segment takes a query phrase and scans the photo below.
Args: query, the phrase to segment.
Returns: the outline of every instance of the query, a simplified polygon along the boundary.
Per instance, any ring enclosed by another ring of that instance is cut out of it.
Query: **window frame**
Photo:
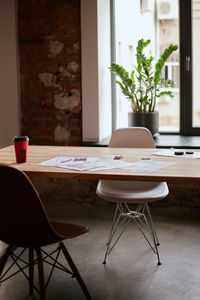
[[[110,0],[80,0],[81,10],[81,57],[82,91],[82,142],[99,142],[111,134],[112,130],[112,117],[111,109],[112,111],[111,98],[111,77],[109,67],[111,63],[111,51],[110,12]]]
[[[193,65],[192,52],[192,0],[179,0],[180,12],[180,47],[181,47],[180,51],[181,55],[180,60],[180,73],[181,95],[180,93],[181,101],[181,128],[180,133],[183,135],[196,135],[196,136],[200,135],[200,127],[193,127],[192,125],[193,101],[190,99],[193,99],[193,93],[192,78],[193,72],[192,65]],[[189,62],[187,61],[189,58]]]
[[[191,7],[191,1],[179,1],[180,13],[180,72],[180,129],[180,134],[185,135],[189,135],[194,134],[192,126],[192,100],[191,102],[192,96],[192,40]],[[191,59],[190,60],[190,64],[191,65],[187,66],[187,58]]]

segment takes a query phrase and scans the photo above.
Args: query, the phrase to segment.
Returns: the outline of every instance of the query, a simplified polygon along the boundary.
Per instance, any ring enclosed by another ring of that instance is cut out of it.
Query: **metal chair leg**
[[[67,249],[63,243],[64,242],[60,242],[59,244],[66,259],[78,282],[83,292],[88,300],[92,300],[92,298],[82,278],[71,257]]]
[[[124,213],[123,203],[117,203],[111,227],[107,244],[107,246],[103,262],[103,264],[106,264],[106,259],[117,243],[125,230],[130,221],[131,221],[126,214],[127,213]],[[111,246],[111,244],[114,238],[115,237],[116,237],[115,240]]]
[[[119,211],[119,207],[120,203],[117,203],[115,210],[115,213],[114,214],[112,223],[110,231],[108,238],[108,240],[106,244],[108,245],[112,239],[113,233],[115,230],[116,222],[119,217],[118,213]]]
[[[120,217],[119,208],[120,203],[117,203],[115,210],[111,227],[109,234],[107,243],[106,244],[107,246],[103,262],[103,264],[106,264],[106,260],[107,256],[110,252],[112,249],[110,247],[111,242],[116,231],[117,225],[119,221]]]
[[[140,216],[139,218],[133,218],[138,228],[148,243],[152,250],[157,256],[158,260],[158,265],[161,265],[159,254],[157,246],[158,246],[158,240],[157,236],[151,215],[149,208],[148,203],[143,203],[139,212]],[[150,235],[150,238],[147,236]],[[151,237],[151,241],[150,239]]]
[[[155,237],[157,246],[161,245],[160,244],[159,240],[158,239],[157,233],[155,228],[155,224],[154,223],[151,215],[151,211],[150,211],[148,203],[145,203],[145,207],[147,212],[147,217],[149,218],[149,222],[150,222],[152,226],[152,230]]]
[[[156,233],[155,228],[151,215],[150,210],[148,204],[147,202],[145,206],[146,206],[147,215],[149,219],[149,224],[151,229],[153,241],[155,249],[155,252],[157,256],[158,260],[158,261],[157,265],[161,265],[160,258],[159,254],[158,247],[157,247],[159,243],[158,242],[157,234]]]

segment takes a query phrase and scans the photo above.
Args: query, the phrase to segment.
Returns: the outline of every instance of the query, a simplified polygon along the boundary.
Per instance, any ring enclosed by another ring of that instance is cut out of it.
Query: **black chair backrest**
[[[10,166],[0,164],[0,240],[1,240],[9,244],[13,244],[24,247],[31,247],[42,246],[56,240],[57,236],[51,226],[44,208],[42,204],[38,193],[27,176],[22,172]]]

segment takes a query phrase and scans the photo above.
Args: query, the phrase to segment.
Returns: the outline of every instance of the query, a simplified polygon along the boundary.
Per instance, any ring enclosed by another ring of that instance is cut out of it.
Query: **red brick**
[[[80,119],[81,118],[74,119],[76,118],[71,118],[69,121],[69,127],[72,128],[81,128]]]
[[[66,142],[60,143],[54,141],[54,131],[57,124],[58,111],[55,107],[54,102],[54,95],[57,93],[68,93],[73,89],[81,90],[81,72],[80,68],[81,54],[81,50],[74,47],[75,42],[80,45],[80,0],[75,0],[71,1],[55,0],[32,1],[22,0],[18,0],[18,22],[19,44],[20,68],[21,100],[22,126],[22,132],[26,133],[31,139],[32,143],[47,144],[66,144]],[[79,145],[81,142],[81,105],[78,105],[62,119],[59,118],[59,122],[62,122],[62,126],[69,129],[73,135],[69,142],[72,145]],[[74,74],[73,78],[65,77],[59,72],[61,65],[65,70],[70,62],[75,62],[80,67],[75,72],[69,71]],[[49,50],[50,41],[58,41],[64,45],[62,50],[54,56]],[[42,73],[49,73],[53,74],[53,78],[54,86],[46,86],[38,76]]]

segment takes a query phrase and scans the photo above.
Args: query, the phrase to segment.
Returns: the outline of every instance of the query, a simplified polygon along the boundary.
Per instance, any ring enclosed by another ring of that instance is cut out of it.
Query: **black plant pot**
[[[159,114],[156,110],[155,112],[141,113],[137,113],[129,112],[128,115],[128,126],[131,127],[145,127],[149,129],[153,136],[159,132]]]

